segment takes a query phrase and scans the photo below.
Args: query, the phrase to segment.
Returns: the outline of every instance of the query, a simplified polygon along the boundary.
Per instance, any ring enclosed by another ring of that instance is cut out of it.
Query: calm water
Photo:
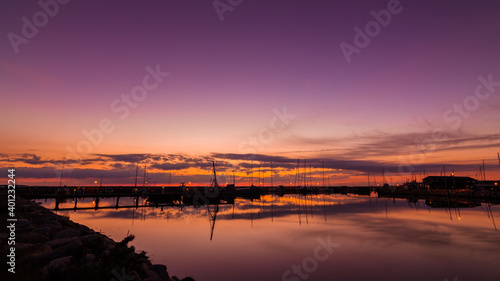
[[[198,280],[436,280],[500,280],[500,231],[496,230],[496,218],[500,225],[500,206],[489,206],[485,204],[472,208],[431,208],[423,201],[411,204],[404,200],[342,195],[316,195],[312,196],[286,195],[282,197],[274,196],[264,196],[259,200],[236,200],[235,205],[219,205],[218,213],[215,206],[187,207],[144,208],[57,211],[61,214],[69,214],[71,219],[103,233],[118,241],[129,233],[137,236],[132,244],[139,250],[145,250],[154,262],[167,265],[170,275],[191,276]],[[93,199],[79,199],[77,207],[94,207]],[[115,206],[116,199],[101,199],[99,206]],[[134,198],[120,198],[120,205],[134,205]],[[45,207],[55,208],[55,201],[37,200]],[[58,206],[72,208],[75,202],[69,201]],[[140,199],[139,205],[144,205],[146,200]]]

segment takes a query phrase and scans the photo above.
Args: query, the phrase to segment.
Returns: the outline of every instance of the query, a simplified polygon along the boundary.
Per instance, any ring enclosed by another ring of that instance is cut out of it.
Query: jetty
[[[134,246],[128,246],[128,243],[134,239],[134,235],[129,235],[119,242],[114,241],[108,237],[85,226],[72,221],[67,217],[58,215],[43,207],[27,199],[16,197],[16,218],[15,269],[11,280],[73,280],[77,281],[92,280],[98,280],[107,281],[111,280],[160,281],[180,281],[176,276],[170,277],[164,264],[152,264],[145,252],[136,253]],[[12,246],[6,245],[0,249],[1,255],[7,255]],[[7,209],[5,205],[6,200],[2,200],[0,204],[2,208]],[[189,281],[194,279],[187,277],[181,280]]]

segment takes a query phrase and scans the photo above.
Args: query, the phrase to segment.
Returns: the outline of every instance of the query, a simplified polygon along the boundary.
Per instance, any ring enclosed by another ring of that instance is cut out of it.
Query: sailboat
[[[240,186],[236,186],[234,171],[233,172],[233,182],[232,184],[228,184],[224,187],[221,187],[220,190],[221,196],[225,196],[242,197],[251,199],[255,199],[260,198],[261,190],[261,188],[252,184],[251,186],[244,187]],[[215,172],[215,168],[214,166],[214,170]],[[253,174],[252,177],[253,178]]]

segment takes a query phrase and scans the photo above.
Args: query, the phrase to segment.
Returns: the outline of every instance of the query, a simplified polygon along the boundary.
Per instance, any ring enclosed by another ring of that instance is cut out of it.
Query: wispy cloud
[[[30,153],[9,155],[5,153],[0,154],[0,164],[11,166],[13,162],[19,165],[22,176],[39,179],[57,177],[54,167],[58,167],[64,164],[75,164],[65,173],[66,177],[77,179],[97,178],[104,174],[108,178],[128,180],[135,175],[135,165],[139,164],[142,171],[143,165],[147,166],[150,176],[159,181],[166,180],[168,172],[176,172],[176,176],[183,175],[190,178],[175,178],[179,181],[192,181],[196,179],[206,181],[205,177],[212,167],[212,160],[216,161],[217,171],[221,173],[229,173],[233,171],[244,172],[248,175],[258,166],[265,171],[269,171],[272,162],[276,172],[276,179],[286,180],[279,175],[280,172],[291,172],[297,168],[297,158],[306,159],[308,168],[319,169],[323,168],[335,173],[340,177],[363,174],[368,172],[373,175],[382,174],[382,165],[387,173],[399,174],[400,163],[395,160],[391,161],[383,160],[390,156],[399,156],[417,152],[421,143],[430,142],[433,147],[431,152],[454,151],[480,149],[500,146],[500,134],[481,135],[447,134],[438,139],[434,139],[431,132],[396,134],[387,134],[380,132],[375,132],[369,136],[356,136],[344,138],[320,138],[316,139],[298,138],[294,139],[298,147],[307,147],[312,145],[331,146],[332,148],[323,148],[300,153],[294,152],[277,154],[252,154],[222,153],[214,152],[207,155],[163,154],[95,154],[78,162],[65,161],[65,159],[46,159],[35,153]],[[443,166],[450,170],[461,171],[477,171],[477,165],[466,162],[460,163],[425,163],[418,165],[413,165],[416,171],[423,171],[434,172],[442,170]],[[350,148],[338,149],[336,145]],[[294,155],[310,155],[307,157],[298,157]],[[300,160],[300,167],[304,165],[304,160]],[[495,168],[487,165],[488,169]]]
[[[309,147],[320,146],[325,148],[300,152],[306,152],[325,155],[331,157],[346,159],[357,159],[371,157],[370,158],[406,155],[422,149],[418,146],[424,144],[433,145],[433,152],[438,152],[450,150],[465,150],[496,147],[500,146],[500,134],[491,134],[479,136],[469,134],[444,132],[442,136],[436,139],[436,133],[429,131],[418,133],[391,134],[380,132],[374,132],[369,135],[361,136],[353,136],[341,138],[318,138],[312,139],[301,137],[295,137],[293,141],[295,146],[302,147]]]

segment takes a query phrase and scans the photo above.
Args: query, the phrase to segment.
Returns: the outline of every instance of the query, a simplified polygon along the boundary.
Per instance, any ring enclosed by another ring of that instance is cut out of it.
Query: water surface
[[[118,241],[128,234],[134,234],[136,238],[132,243],[139,251],[145,250],[154,262],[167,265],[170,275],[191,276],[198,280],[437,280],[500,280],[500,233],[497,229],[495,219],[500,219],[500,207],[484,204],[471,208],[432,208],[421,200],[415,203],[402,199],[386,199],[364,196],[334,195],[290,195],[280,196],[267,195],[258,200],[236,199],[235,204],[214,206],[156,207],[141,207],[148,202],[139,197],[139,208],[56,211],[60,214],[68,214],[71,219],[103,233]],[[116,197],[99,200],[99,207],[116,206]],[[78,207],[95,207],[95,200],[89,199],[78,199]],[[135,198],[120,198],[120,205],[136,205]],[[45,207],[54,208],[56,203],[52,200],[37,200]],[[59,204],[59,208],[74,208],[74,201]]]

